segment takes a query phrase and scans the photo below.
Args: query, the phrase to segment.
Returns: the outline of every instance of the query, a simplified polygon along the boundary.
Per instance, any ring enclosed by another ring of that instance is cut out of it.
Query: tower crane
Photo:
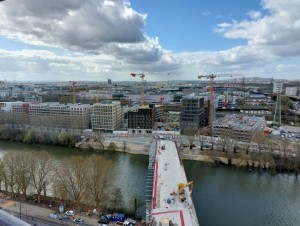
[[[77,103],[76,102],[76,88],[75,90],[76,81],[69,81],[71,85],[72,99],[73,104]]]
[[[141,80],[141,105],[144,106],[144,80],[145,74],[141,73],[139,74],[131,73],[130,75],[133,77],[140,76]]]
[[[162,95],[160,98],[160,122],[164,122],[164,108],[163,104],[164,98]]]
[[[239,74],[210,74],[208,75],[202,75],[198,76],[198,79],[205,78],[210,80],[210,95],[209,112],[209,135],[213,136],[212,135],[212,124],[213,120],[214,102],[214,79],[218,77],[232,77],[243,76]]]

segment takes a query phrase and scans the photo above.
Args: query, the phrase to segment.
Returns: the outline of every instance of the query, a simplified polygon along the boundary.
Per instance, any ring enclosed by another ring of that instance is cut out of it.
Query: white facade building
[[[112,133],[113,131],[121,128],[123,124],[123,112],[121,104],[119,101],[103,101],[103,102],[96,104],[93,105],[93,108],[91,118],[91,122],[93,131],[97,131],[107,133]]]
[[[274,82],[273,85],[273,93],[281,93],[282,92],[282,88],[283,84],[282,82]]]
[[[298,87],[286,87],[286,91],[285,92],[287,96],[296,96],[298,91]]]

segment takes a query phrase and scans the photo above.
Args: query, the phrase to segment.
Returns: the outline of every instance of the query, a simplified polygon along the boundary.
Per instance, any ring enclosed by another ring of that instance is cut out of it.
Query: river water
[[[194,186],[192,195],[199,220],[201,226],[250,226],[254,225],[263,226],[296,226],[300,225],[300,177],[296,179],[293,175],[283,174],[272,175],[265,173],[249,172],[243,169],[224,167],[217,167],[212,165],[194,161],[184,161],[186,172],[188,179],[194,181]],[[116,171],[115,183],[121,190],[123,194],[126,206],[131,207],[133,202],[134,197],[144,198],[146,183],[148,156],[136,155],[132,155],[124,153],[102,153],[103,161],[109,159],[113,161],[112,169]],[[0,141],[0,156],[9,151],[31,151],[46,150],[52,154],[55,159],[59,161],[63,158],[73,155],[90,155],[94,152],[76,149],[52,146],[24,145],[24,144]]]

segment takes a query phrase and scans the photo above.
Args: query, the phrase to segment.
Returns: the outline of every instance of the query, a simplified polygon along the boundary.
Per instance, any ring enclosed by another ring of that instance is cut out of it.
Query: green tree
[[[110,196],[111,194],[109,201],[110,201],[109,206],[109,208],[117,211],[125,209],[124,208],[124,200],[123,195],[120,188],[114,188],[111,193]]]
[[[110,142],[108,148],[109,151],[115,151],[117,147],[115,143],[114,142]]]
[[[34,143],[33,142],[33,132],[30,130],[28,130],[23,139],[23,143],[28,144]]]

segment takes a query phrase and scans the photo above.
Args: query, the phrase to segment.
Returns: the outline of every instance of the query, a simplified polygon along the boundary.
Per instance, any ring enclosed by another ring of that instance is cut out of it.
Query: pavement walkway
[[[56,222],[61,224],[63,222],[59,220],[51,218],[50,215],[54,212],[52,209],[39,206],[35,205],[31,205],[26,203],[21,203],[20,207],[20,202],[12,200],[8,200],[4,198],[0,198],[0,206],[4,211],[13,212],[17,214],[17,215],[20,214],[20,209],[22,215],[27,216],[24,218],[35,218],[44,219],[50,221]],[[82,214],[83,215],[76,214],[73,219],[79,218],[79,217],[83,219],[85,224],[88,225],[98,225],[98,219],[96,216],[88,217]],[[65,222],[66,224],[64,225],[75,225],[75,223],[71,221],[67,222]]]

